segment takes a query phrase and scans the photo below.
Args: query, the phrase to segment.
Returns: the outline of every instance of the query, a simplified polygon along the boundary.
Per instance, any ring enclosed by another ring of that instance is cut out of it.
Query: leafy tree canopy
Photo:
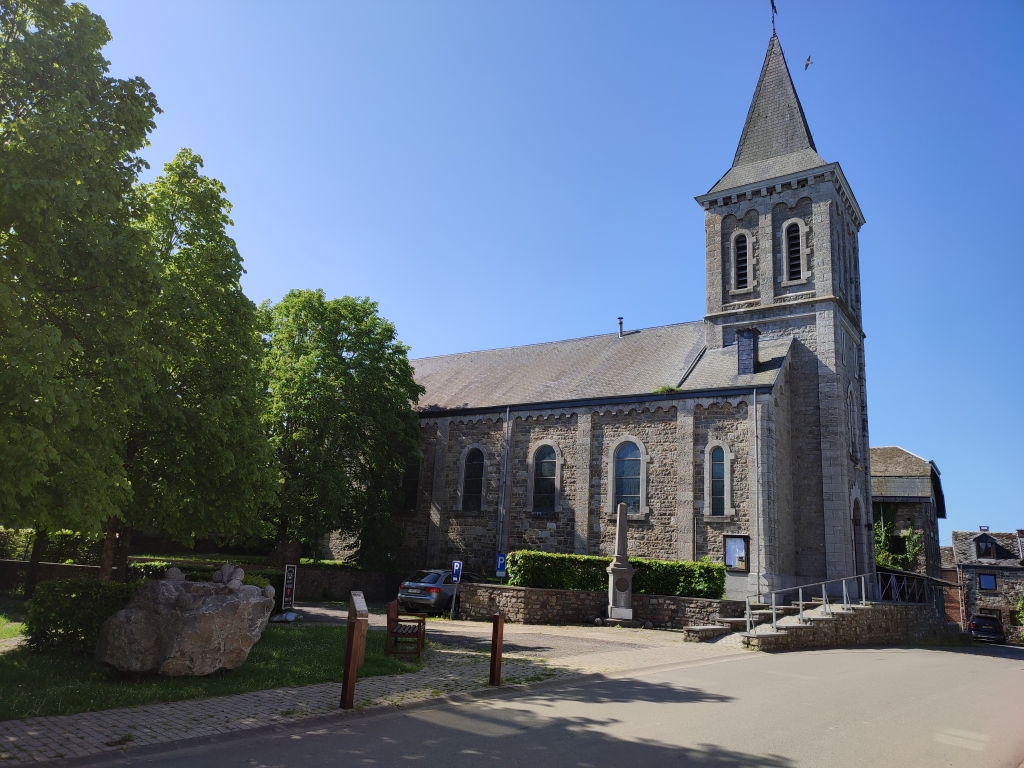
[[[144,325],[144,338],[160,357],[152,386],[131,418],[124,461],[134,490],[126,521],[135,528],[156,528],[185,543],[195,537],[232,537],[258,523],[261,507],[274,504],[277,478],[273,455],[262,420],[266,391],[261,311],[241,292],[242,258],[228,233],[230,205],[221,182],[201,174],[202,158],[183,148],[155,182],[141,188],[149,214],[143,226],[159,268],[160,293]]]
[[[397,340],[395,327],[377,314],[377,304],[365,298],[344,297],[327,301],[322,290],[292,290],[277,305],[263,304],[270,347],[266,363],[269,382],[268,428],[283,477],[279,507],[269,509],[267,519],[275,527],[278,542],[299,540],[312,547],[326,532],[341,530],[359,537],[359,559],[365,566],[385,566],[398,548],[399,532],[393,516],[401,504],[400,479],[407,462],[416,456],[419,433],[417,417],[412,407],[424,390],[415,381],[406,346]]]
[[[80,4],[67,5],[61,0],[0,0],[0,467],[0,521],[6,524],[88,530],[123,510],[131,492],[121,459],[127,418],[147,385],[153,356],[145,344],[138,343],[144,315],[156,292],[155,278],[138,223],[142,214],[131,191],[143,162],[137,155],[154,125],[157,102],[143,79],[112,79],[100,51],[111,37],[103,21]]]

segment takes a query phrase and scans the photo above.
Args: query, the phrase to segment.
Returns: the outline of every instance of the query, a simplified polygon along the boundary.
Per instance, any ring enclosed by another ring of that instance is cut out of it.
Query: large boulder
[[[177,568],[168,569],[165,579],[147,582],[132,598],[128,606],[106,620],[101,629],[96,651],[97,660],[125,672],[142,673],[153,672],[168,676],[198,676],[210,674],[220,669],[234,669],[242,664],[266,627],[274,604],[272,587],[261,588],[240,584],[245,572],[226,563],[214,576],[214,583],[186,581]]]

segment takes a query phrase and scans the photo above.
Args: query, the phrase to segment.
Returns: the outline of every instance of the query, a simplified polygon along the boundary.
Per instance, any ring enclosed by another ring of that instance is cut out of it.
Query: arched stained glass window
[[[793,281],[801,279],[802,275],[801,242],[800,227],[795,223],[788,226],[786,230],[787,258],[787,281]]]
[[[480,449],[474,448],[466,455],[463,484],[462,503],[462,511],[477,512],[481,510],[483,489],[484,456]]]
[[[556,501],[556,472],[557,466],[555,449],[548,444],[539,448],[535,454],[534,461],[533,510],[536,513],[554,513]]]
[[[736,237],[735,242],[735,290],[745,290],[748,286],[748,255],[747,236],[741,234]]]
[[[716,516],[725,516],[725,459],[724,450],[720,447],[715,447],[711,452],[711,515]]]
[[[615,476],[614,480],[615,492],[615,510],[621,502],[627,505],[628,514],[639,514],[640,510],[641,478],[641,454],[637,445],[632,442],[625,442],[616,449],[615,456]]]

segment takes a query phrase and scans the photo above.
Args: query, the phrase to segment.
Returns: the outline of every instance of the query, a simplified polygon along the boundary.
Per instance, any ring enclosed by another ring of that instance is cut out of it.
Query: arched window
[[[857,434],[856,413],[854,393],[851,389],[848,393],[848,419],[850,435],[850,451],[852,456],[856,457],[857,453]]]
[[[556,499],[556,475],[557,463],[555,449],[548,445],[543,445],[537,451],[534,458],[533,511],[537,513],[550,513],[555,511]]]
[[[734,246],[735,250],[735,290],[745,290],[748,285],[747,237],[742,234],[736,237]]]
[[[736,514],[732,499],[733,465],[735,457],[727,444],[719,440],[710,440],[704,450],[704,490],[703,513],[704,517],[728,517]]]
[[[416,514],[417,508],[421,461],[418,457],[407,462],[405,470],[402,479],[403,506],[401,511],[405,515],[412,516]]]
[[[788,226],[786,230],[787,276],[787,281],[793,281],[800,280],[802,276],[801,235],[799,225],[794,223]]]
[[[715,447],[711,452],[711,515],[716,516],[724,516],[725,512],[725,457],[724,450],[720,447]]]
[[[618,447],[615,453],[615,478],[614,483],[615,489],[614,508],[617,509],[620,503],[626,503],[628,514],[635,515],[640,513],[641,491],[641,452],[637,445],[631,442],[625,442]]]
[[[481,511],[483,494],[484,456],[482,450],[474,448],[466,455],[464,471],[462,499],[462,511],[477,512]]]

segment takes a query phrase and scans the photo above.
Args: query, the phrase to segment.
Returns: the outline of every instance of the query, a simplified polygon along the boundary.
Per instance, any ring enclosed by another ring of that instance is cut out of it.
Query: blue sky
[[[203,155],[207,172],[226,183],[251,299],[279,299],[288,289],[323,287],[329,296],[366,295],[375,299],[417,357],[612,332],[620,314],[629,329],[700,319],[704,313],[703,216],[693,197],[707,191],[730,166],[771,32],[769,1],[722,3],[668,2],[348,2],[292,3],[95,0],[86,4],[105,18],[115,38],[105,51],[115,75],[145,77],[164,108],[146,155],[155,171],[185,145]],[[865,214],[861,251],[871,443],[902,446],[936,462],[941,469],[949,513],[940,534],[988,523],[995,531],[1024,527],[1020,477],[1024,474],[1024,319],[1016,306],[1024,280],[1021,189],[1024,105],[1024,2],[813,3],[777,0],[779,35],[821,156],[841,163]]]

